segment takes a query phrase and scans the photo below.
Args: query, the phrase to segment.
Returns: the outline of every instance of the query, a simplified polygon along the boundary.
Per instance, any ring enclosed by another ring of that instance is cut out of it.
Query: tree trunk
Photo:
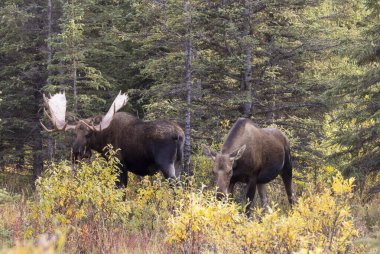
[[[191,157],[190,153],[191,137],[191,104],[192,74],[192,51],[191,30],[191,13],[188,0],[184,0],[184,4],[185,24],[186,29],[185,42],[185,71],[184,76],[186,92],[186,107],[187,105],[185,116],[185,130],[184,153],[184,170],[188,175],[192,175],[190,167],[190,163]]]
[[[51,0],[48,0],[47,16],[48,22],[48,41],[47,45],[48,53],[48,62],[47,60],[48,65],[51,65],[52,59],[52,50],[51,45],[52,27],[52,4]],[[48,76],[47,83],[50,84],[51,84],[50,79],[49,79],[51,75],[51,72],[48,68]]]
[[[52,50],[51,46],[52,28],[52,1],[48,0],[47,14],[48,28],[48,34],[47,49],[48,53],[47,66],[49,67],[51,65],[52,61]],[[55,141],[53,137],[50,135],[48,137],[47,155],[49,165],[50,164],[52,163],[54,156],[54,145]],[[51,86],[50,76],[51,78],[51,72],[48,68],[47,71],[48,76],[47,79],[47,84]]]
[[[34,98],[35,104],[35,127],[33,133],[33,173],[35,181],[41,174],[43,169],[43,159],[42,155],[43,141],[43,136],[42,136],[40,123],[41,117],[39,107],[42,103],[42,96],[40,90],[42,86],[43,85],[38,82],[35,86]]]
[[[252,114],[253,101],[252,94],[252,53],[253,49],[251,31],[250,25],[251,23],[252,0],[245,0],[245,8],[243,12],[244,22],[242,37],[243,41],[243,53],[245,58],[242,78],[242,82],[241,89],[246,91],[246,101],[243,106],[244,110],[244,115],[248,117]]]
[[[73,106],[73,110],[74,114],[77,114],[78,110],[78,106],[77,91],[77,62],[74,58],[73,67],[73,101],[74,99]]]
[[[17,142],[15,147],[16,151],[16,158],[18,158],[17,164],[16,165],[16,169],[18,170],[22,170],[24,166],[25,162],[25,155],[24,142]]]

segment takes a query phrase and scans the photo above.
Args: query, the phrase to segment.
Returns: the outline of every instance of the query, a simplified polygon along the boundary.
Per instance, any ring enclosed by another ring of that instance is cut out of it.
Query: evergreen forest
[[[380,253],[380,0],[72,0],[0,0],[0,253],[328,253]],[[146,121],[162,119],[178,124],[184,130],[184,140],[181,178],[174,185],[160,174],[142,177],[129,173],[128,186],[121,188],[114,187],[119,175],[117,151],[110,148],[106,159],[94,151],[91,158],[72,166],[72,145],[76,133],[72,131],[46,131],[55,128],[45,112],[44,96],[64,92],[67,99],[66,122],[73,125],[79,120],[105,114],[120,91],[128,95],[128,102],[121,110]],[[249,217],[245,215],[247,204],[245,184],[238,184],[231,199],[215,200],[215,178],[212,172],[213,162],[202,150],[203,144],[220,151],[230,129],[239,118],[250,119],[261,128],[270,127],[280,129],[289,139],[293,169],[293,185],[294,205],[290,208],[280,176],[266,185],[269,203],[261,208],[258,197]]]

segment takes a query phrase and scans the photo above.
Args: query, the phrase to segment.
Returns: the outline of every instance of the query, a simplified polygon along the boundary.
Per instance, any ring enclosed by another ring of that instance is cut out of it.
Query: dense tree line
[[[0,3],[0,164],[4,166],[12,164],[33,170],[35,176],[39,175],[45,162],[69,157],[70,134],[48,134],[42,130],[39,123],[43,116],[42,94],[64,90],[69,100],[68,121],[103,113],[118,90],[128,91],[130,102],[125,110],[146,119],[166,118],[179,122],[186,131],[185,158],[187,170],[191,170],[191,154],[196,151],[200,143],[220,143],[237,117],[250,117],[261,126],[276,125],[285,130],[291,136],[297,172],[315,172],[326,160],[342,169],[363,179],[367,171],[379,171],[379,108],[380,6],[376,0],[324,0],[316,1],[300,0],[272,1],[266,0],[212,1],[104,0],[46,1],[5,0]]]

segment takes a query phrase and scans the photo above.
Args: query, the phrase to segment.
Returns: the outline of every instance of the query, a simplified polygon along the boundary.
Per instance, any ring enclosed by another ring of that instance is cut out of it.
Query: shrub
[[[353,179],[344,180],[342,176],[338,173],[330,187],[326,186],[322,192],[317,195],[311,192],[305,193],[298,201],[293,210],[287,214],[282,213],[279,209],[270,209],[262,215],[260,211],[255,211],[256,217],[249,220],[239,212],[240,207],[233,202],[229,203],[218,201],[209,196],[205,198],[202,194],[192,193],[182,199],[176,213],[170,218],[168,226],[168,241],[184,253],[190,252],[195,253],[247,253],[289,253],[293,252],[306,253],[310,251],[322,253],[343,253],[348,252],[353,253],[361,251],[353,245],[353,240],[360,234],[354,227],[354,223],[349,204],[352,194]]]
[[[25,238],[37,235],[41,233],[52,233],[58,228],[65,228],[68,236],[67,240],[70,245],[77,245],[85,251],[99,250],[103,250],[107,252],[108,248],[113,248],[107,241],[107,237],[103,233],[117,234],[124,221],[128,219],[131,207],[130,203],[122,201],[126,190],[115,188],[115,181],[117,181],[118,161],[114,155],[114,151],[110,150],[108,160],[98,157],[90,163],[80,163],[74,171],[67,163],[63,162],[48,169],[43,176],[36,181],[36,201],[32,205],[32,211],[29,228],[25,232]]]
[[[164,231],[166,221],[173,209],[174,200],[180,193],[181,188],[179,185],[176,190],[170,186],[166,180],[162,181],[160,177],[143,177],[141,181],[134,181],[127,186],[127,197],[131,204],[131,210],[129,215],[127,227],[131,232],[146,231]]]
[[[0,226],[5,243],[14,247],[6,251],[10,253],[28,252],[33,253],[118,253],[122,252],[131,253],[289,253],[358,253],[362,251],[361,246],[352,244],[360,232],[355,228],[350,204],[352,197],[353,179],[346,180],[339,174],[332,178],[331,182],[321,181],[315,185],[302,187],[303,193],[291,211],[279,208],[289,206],[283,202],[282,196],[286,200],[281,180],[269,188],[272,192],[275,202],[264,211],[257,208],[253,213],[253,217],[247,218],[244,212],[244,206],[230,200],[219,201],[215,199],[213,185],[206,189],[199,179],[207,178],[201,169],[196,177],[188,177],[175,184],[162,179],[160,175],[140,178],[130,173],[129,185],[124,189],[117,189],[115,185],[118,174],[118,162],[111,149],[107,160],[97,156],[92,162],[79,164],[74,172],[67,161],[53,166],[36,182],[37,189],[35,199],[29,201],[21,200],[0,209],[0,214],[4,219]],[[199,166],[203,171],[208,167],[206,159],[199,157]],[[40,246],[41,235],[50,240]]]
[[[196,183],[198,188],[205,187],[213,189],[214,185],[214,179],[212,171],[213,167],[213,161],[207,157],[203,155],[194,155],[192,159],[192,166],[193,164],[192,170],[194,174],[194,179],[196,179]]]
[[[184,253],[195,253],[204,252],[210,250],[214,250],[218,253],[227,253],[231,247],[234,248],[235,236],[233,232],[237,226],[247,221],[246,216],[239,211],[239,207],[235,202],[216,201],[212,193],[191,192],[179,201],[175,214],[170,217],[168,224],[168,242]]]

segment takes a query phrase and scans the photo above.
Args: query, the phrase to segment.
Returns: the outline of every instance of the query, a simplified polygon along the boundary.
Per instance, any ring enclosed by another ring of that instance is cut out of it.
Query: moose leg
[[[251,210],[254,205],[254,200],[256,189],[257,178],[255,177],[249,180],[247,193],[246,196],[249,202],[249,205],[247,207],[246,214],[249,218],[250,216]]]
[[[175,179],[176,177],[176,168],[177,150],[176,145],[170,142],[162,142],[154,144],[153,149],[154,156],[155,162],[156,164],[163,174],[165,178]]]
[[[119,181],[117,181],[117,184],[116,184],[118,188],[123,188],[127,186],[128,182],[128,171],[123,169],[121,169],[119,177]]]
[[[175,163],[175,174],[176,178],[180,179],[178,178],[180,177],[182,170],[182,161],[178,161],[178,159]]]
[[[292,182],[291,173],[289,177],[289,175],[282,174],[282,178],[284,183],[286,192],[290,206],[292,207],[293,203],[292,186]]]
[[[119,170],[120,174],[119,175],[118,180],[116,183],[117,188],[123,188],[127,186],[128,182],[128,171],[126,167],[124,167],[126,166],[120,166]],[[120,163],[122,165],[124,164],[125,165],[125,161],[123,161],[122,156],[123,155],[119,152],[121,151],[117,151],[116,156]],[[102,155],[105,159],[106,158],[108,157],[104,154],[106,153],[102,153]]]
[[[282,177],[289,203],[292,209],[293,202],[292,187],[292,168],[291,164],[289,160],[288,159],[285,163],[281,176]]]
[[[180,137],[176,144],[177,145],[175,163],[175,174],[177,178],[179,178],[183,168],[183,139],[184,138]]]
[[[268,201],[268,200],[265,188],[265,184],[257,184],[257,187],[261,202],[261,208],[263,208],[267,205]]]

